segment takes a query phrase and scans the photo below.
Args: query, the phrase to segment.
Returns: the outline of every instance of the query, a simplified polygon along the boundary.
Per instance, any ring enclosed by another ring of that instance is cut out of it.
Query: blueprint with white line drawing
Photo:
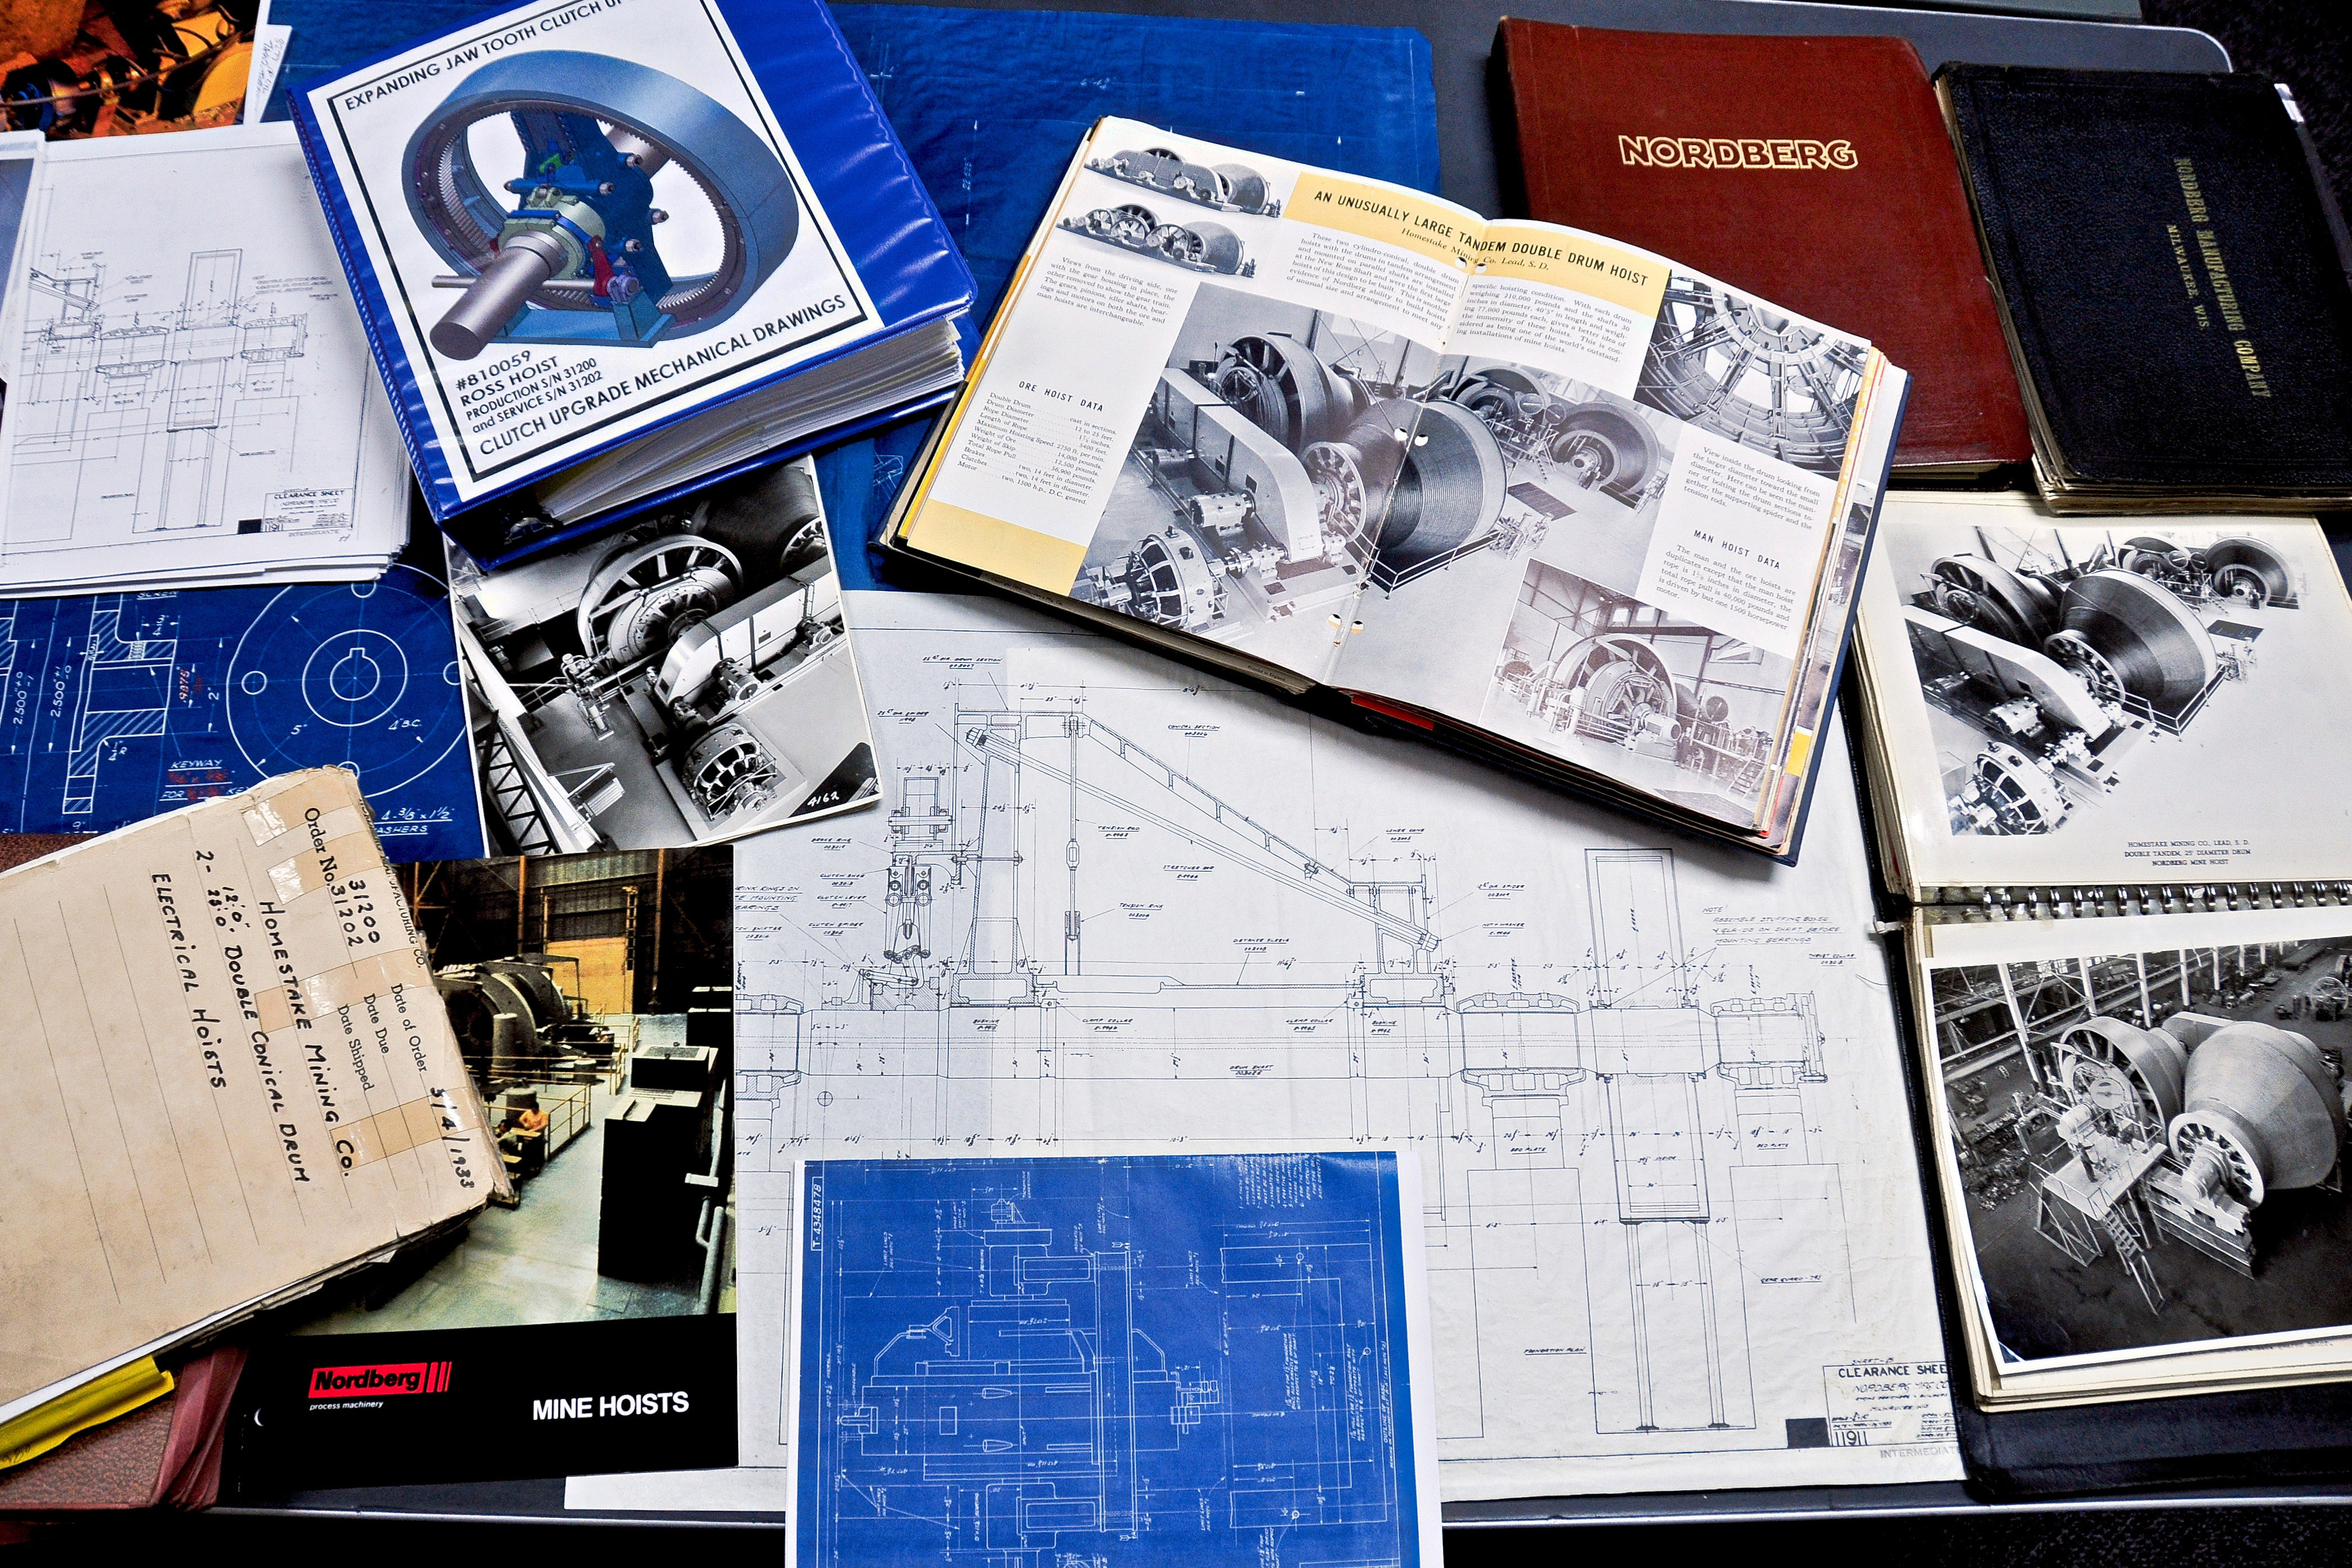
[[[738,1168],[780,1171],[800,1158],[1239,1152],[1288,1139],[1335,1139],[1418,1150],[1437,1354],[1438,1447],[1447,1498],[1953,1479],[1959,1475],[1894,1013],[1870,922],[1861,834],[1842,741],[1827,764],[1804,863],[1779,869],[1655,831],[1425,750],[1362,736],[1010,605],[938,595],[848,595],[889,812],[746,842],[737,863]]]
[[[6,518],[0,538],[0,582],[25,587],[280,568],[312,574],[354,561],[380,565],[405,541],[407,475],[404,451],[290,127],[253,125],[184,136],[110,139],[48,148],[35,187],[16,274],[12,379],[0,441],[6,463]]]
[[[403,563],[374,582],[0,601],[0,832],[105,832],[212,795],[238,793],[275,773],[340,764],[358,773],[388,858],[396,861],[478,858],[484,852],[446,588],[439,579]]]
[[[1403,1159],[1392,1152],[810,1162],[801,1209],[793,1552],[799,1568],[852,1568],[922,1560],[998,1568],[1403,1565],[1441,1561],[1426,1401],[1413,1398],[1427,1345]]]

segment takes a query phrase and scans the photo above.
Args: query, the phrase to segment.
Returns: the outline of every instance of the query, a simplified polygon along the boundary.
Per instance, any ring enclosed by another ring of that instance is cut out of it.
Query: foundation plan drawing
[[[737,865],[738,1166],[753,1182],[800,1159],[1241,1152],[1304,1139],[1414,1149],[1422,1163],[1444,1495],[1455,1499],[1958,1477],[1885,961],[1864,936],[1861,838],[1842,750],[1827,769],[1803,865],[1770,872],[1731,852],[1622,837],[1650,830],[1421,749],[1360,736],[1014,607],[953,596],[852,594],[887,811],[747,842]],[[747,1270],[786,1268],[767,1241],[746,1231]]]

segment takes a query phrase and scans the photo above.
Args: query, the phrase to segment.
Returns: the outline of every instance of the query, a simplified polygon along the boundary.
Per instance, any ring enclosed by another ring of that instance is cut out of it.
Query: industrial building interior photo
[[[2022,1361],[2352,1324],[2352,1209],[2343,1194],[2344,1058],[2352,1042],[2352,936],[2291,946],[2253,944],[1946,967],[1932,973],[1933,1025],[1945,1103],[1979,1267],[2001,1346]]]
[[[395,868],[514,1191],[512,1203],[496,1200],[461,1229],[431,1238],[310,1299],[299,1333],[349,1333],[687,1315],[732,1310],[732,1247],[729,1085],[732,1061],[732,850],[715,847],[407,864]]]

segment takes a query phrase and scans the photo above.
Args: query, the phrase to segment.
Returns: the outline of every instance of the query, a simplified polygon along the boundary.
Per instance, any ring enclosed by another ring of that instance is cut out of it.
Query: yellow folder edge
[[[173,1374],[161,1369],[152,1356],[137,1360],[101,1375],[0,1426],[0,1470],[39,1458],[80,1432],[122,1416],[173,1390]]]

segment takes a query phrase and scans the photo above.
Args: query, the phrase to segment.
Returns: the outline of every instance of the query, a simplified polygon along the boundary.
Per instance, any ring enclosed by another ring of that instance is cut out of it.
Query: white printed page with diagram
[[[1489,224],[1397,489],[1413,505],[1393,510],[1360,623],[1335,668],[1334,685],[1432,710],[1738,824],[1754,820],[1775,763],[1818,583],[1849,492],[1876,485],[1849,457],[1884,447],[1865,436],[1872,420],[1892,420],[1889,366],[1863,341],[1785,313],[1654,255],[1553,225]]]
[[[1246,1152],[1307,1139],[1414,1149],[1421,1156],[1444,1495],[1455,1499],[1957,1479],[1959,1473],[1895,1018],[1870,921],[1861,833],[1843,742],[1832,728],[1802,865],[1770,868],[1736,847],[1669,843],[1626,817],[1413,747],[1399,748],[995,598],[851,594],[887,811],[745,841],[737,858],[736,1169],[777,1172],[802,1159]],[[786,1268],[792,1239],[745,1227],[744,1268]],[[1110,1373],[1083,1396],[1115,1415],[1133,1395]]]
[[[1319,679],[1330,662],[1335,631],[1381,563],[1402,461],[1484,225],[1475,213],[1417,193],[1107,120],[1096,127],[993,338],[903,541],[913,548],[1175,630],[1196,634]]]
[[[231,578],[307,561],[357,563],[344,576],[373,576],[406,540],[408,472],[398,432],[371,365],[366,338],[291,127],[275,124],[61,143],[47,151],[26,209],[7,315],[13,373],[0,443],[7,501],[0,542],[0,584],[96,588],[110,580]]]

